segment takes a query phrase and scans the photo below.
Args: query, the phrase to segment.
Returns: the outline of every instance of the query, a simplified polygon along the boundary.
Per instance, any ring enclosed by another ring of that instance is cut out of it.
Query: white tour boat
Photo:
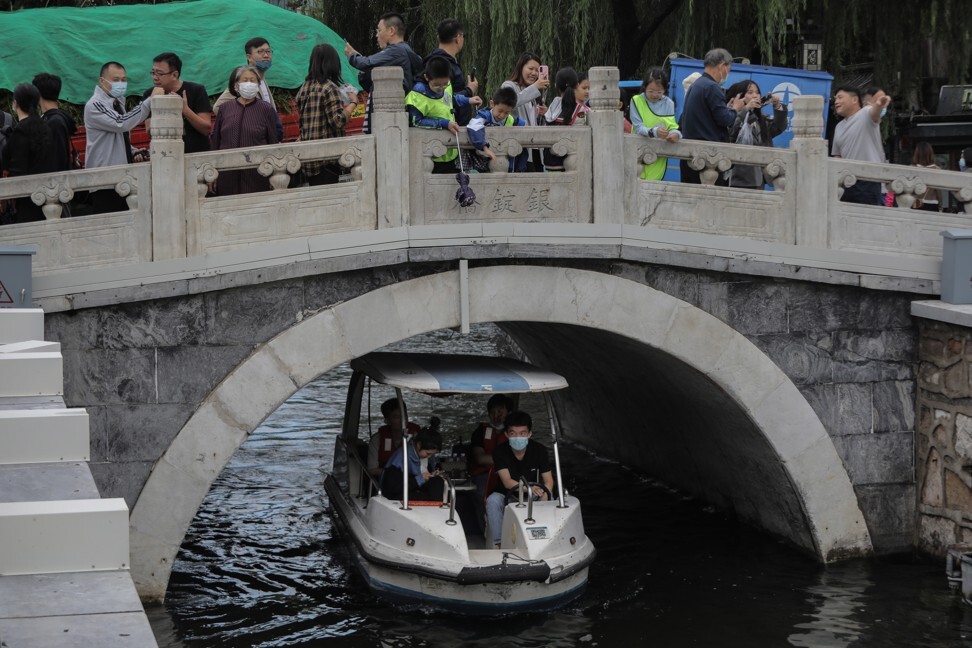
[[[339,528],[348,541],[353,558],[373,592],[395,601],[474,614],[498,614],[556,608],[578,597],[584,591],[596,550],[584,531],[579,500],[564,490],[558,449],[558,422],[547,392],[568,387],[564,377],[513,359],[466,355],[375,352],[351,361],[352,371],[342,431],[336,440],[332,470],[324,483]],[[383,497],[377,480],[367,470],[368,441],[359,437],[362,403],[371,381],[393,388],[402,412],[406,412],[403,390],[433,395],[542,393],[550,417],[555,485],[552,501],[524,501],[523,492],[529,493],[530,485],[522,479],[517,497],[505,507],[501,545],[495,549],[481,532],[465,528],[456,508],[457,494],[475,494],[471,481],[447,476],[442,502],[409,502],[407,487],[402,500]]]

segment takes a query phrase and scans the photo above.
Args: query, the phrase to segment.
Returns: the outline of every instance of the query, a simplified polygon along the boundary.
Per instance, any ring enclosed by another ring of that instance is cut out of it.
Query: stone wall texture
[[[915,544],[918,548],[936,555],[944,555],[949,545],[972,542],[972,329],[921,319],[920,324],[918,390],[917,407],[918,411],[916,459],[918,492],[918,519]]]

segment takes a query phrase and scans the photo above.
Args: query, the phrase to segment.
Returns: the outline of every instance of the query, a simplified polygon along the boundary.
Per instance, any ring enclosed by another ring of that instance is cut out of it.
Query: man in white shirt
[[[836,92],[834,102],[835,111],[843,120],[835,127],[832,156],[848,159],[880,163],[886,161],[881,139],[880,126],[881,112],[890,104],[890,97],[880,90],[875,93],[869,105],[864,107],[859,89],[853,86],[841,86]],[[880,182],[858,180],[854,185],[844,190],[840,201],[879,206],[883,205]]]

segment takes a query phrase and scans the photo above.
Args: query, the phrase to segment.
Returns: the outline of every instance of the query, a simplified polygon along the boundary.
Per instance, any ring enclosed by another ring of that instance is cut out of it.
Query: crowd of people
[[[453,19],[443,20],[437,27],[438,46],[423,59],[407,44],[404,19],[397,13],[384,13],[375,30],[378,51],[366,57],[346,42],[343,55],[358,72],[358,84],[368,94],[363,131],[370,133],[372,70],[389,66],[401,67],[410,127],[445,129],[456,135],[465,126],[474,150],[461,152],[458,144],[433,160],[433,173],[454,173],[461,168],[487,172],[497,156],[489,147],[485,128],[546,125],[567,126],[587,124],[589,85],[586,75],[566,66],[553,77],[538,55],[525,51],[517,59],[508,78],[485,102],[480,98],[476,68],[466,75],[456,60],[466,41],[461,23]],[[273,50],[266,38],[254,37],[244,44],[245,63],[231,70],[225,91],[212,103],[203,85],[182,79],[182,59],[170,51],[154,57],[151,71],[152,85],[132,109],[125,108],[129,82],[124,64],[112,60],[102,65],[93,94],[84,107],[85,167],[94,168],[148,160],[148,151],[132,147],[130,132],[151,117],[151,96],[181,96],[186,153],[280,143],[284,129],[265,75],[273,64]],[[787,126],[787,108],[775,94],[764,95],[756,82],[746,79],[724,90],[734,60],[727,50],[716,48],[704,55],[703,70],[684,79],[685,99],[678,122],[664,69],[651,68],[626,110],[625,130],[641,136],[673,142],[686,139],[770,147]],[[78,128],[69,114],[58,106],[61,82],[57,76],[46,72],[14,89],[12,106],[18,121],[0,112],[0,169],[9,176],[65,171],[81,167],[71,139]],[[307,75],[295,99],[301,140],[341,137],[361,100],[355,88],[343,80],[341,55],[329,44],[318,44],[311,52]],[[834,96],[834,110],[841,119],[833,139],[833,156],[872,162],[885,162],[879,124],[891,100],[882,90],[840,86]],[[270,190],[269,180],[254,170],[221,171],[209,194],[222,196]],[[548,150],[528,149],[508,162],[509,172],[564,171],[564,159]],[[758,166],[737,165],[715,178],[718,185],[762,190],[767,180]],[[291,184],[334,184],[344,172],[335,162],[309,161]],[[43,211],[28,198],[0,203],[0,224],[43,220]],[[841,200],[876,205],[894,203],[879,183],[860,181],[845,190]],[[90,191],[90,212],[99,213],[126,210],[126,201],[113,190]],[[641,179],[663,179],[669,161],[661,156],[641,169]],[[681,160],[681,182],[701,183],[700,173]],[[915,150],[915,165],[931,168],[935,163],[926,146]],[[917,203],[924,210],[943,203],[936,196],[924,195]],[[71,216],[70,204],[62,215]]]

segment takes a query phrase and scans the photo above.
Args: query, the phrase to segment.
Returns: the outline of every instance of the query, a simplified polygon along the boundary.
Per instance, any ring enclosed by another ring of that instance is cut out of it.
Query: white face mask
[[[127,92],[127,87],[128,85],[126,81],[120,81],[118,82],[110,82],[110,89],[107,93],[111,96],[118,99],[123,98]]]
[[[256,97],[259,92],[259,84],[252,82],[241,82],[237,84],[237,90],[242,98],[249,99]]]

